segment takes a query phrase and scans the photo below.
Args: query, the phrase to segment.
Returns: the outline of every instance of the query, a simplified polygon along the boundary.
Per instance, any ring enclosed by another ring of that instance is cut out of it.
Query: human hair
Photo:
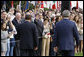
[[[2,11],[0,12],[2,13],[7,12],[4,10]]]
[[[18,13],[21,13],[22,15],[22,10],[16,9],[17,14]]]
[[[46,17],[44,20],[44,25],[46,25],[49,21],[48,17],[47,19]]]
[[[79,15],[77,15],[74,17],[74,21],[77,23],[79,23]],[[75,18],[78,17],[78,19]]]
[[[76,11],[76,7],[74,7],[71,9]]]
[[[70,15],[70,11],[69,10],[65,10],[62,12],[62,16],[65,17],[69,17]]]
[[[36,14],[34,15],[36,16],[40,14],[38,13]]]
[[[45,20],[49,21],[49,19],[48,18],[44,18],[44,21],[47,21]]]
[[[1,22],[1,30],[6,31],[7,29],[7,25],[4,29],[4,23],[6,25],[5,21]]]
[[[25,20],[31,20],[32,15],[31,17],[31,15],[26,15],[25,18]]]
[[[59,16],[56,17],[56,22],[60,21],[59,20]]]
[[[21,15],[21,13],[17,12],[16,15],[17,17],[17,15]]]
[[[51,22],[54,21],[54,17],[52,17],[51,20]]]
[[[9,11],[15,10],[14,9],[14,8],[10,8]]]

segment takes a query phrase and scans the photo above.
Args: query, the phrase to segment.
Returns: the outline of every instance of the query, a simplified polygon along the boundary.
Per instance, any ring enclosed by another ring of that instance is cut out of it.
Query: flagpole
[[[58,0],[57,2],[57,11],[58,9]]]
[[[76,9],[78,9],[78,0],[77,0],[76,5]]]
[[[34,14],[36,10],[36,0],[35,2],[35,5]]]
[[[70,12],[72,9],[72,2],[70,0]]]
[[[26,1],[26,6],[27,8],[27,4],[28,2],[28,7],[25,11],[25,13],[28,9],[29,11],[29,3],[30,2]]]
[[[25,3],[25,8],[26,8],[27,0]],[[24,11],[26,12],[27,10]]]
[[[26,9],[26,5],[27,1],[25,1],[25,7]],[[26,11],[25,10],[25,12],[26,12]]]
[[[37,9],[36,8],[37,4],[36,3],[38,1],[35,1],[35,13],[36,15],[36,11]]]
[[[30,6],[31,5],[28,5],[28,11]],[[28,2],[29,4],[29,1]]]
[[[14,3],[15,2],[11,1],[11,7],[14,8]]]
[[[25,10],[26,4],[26,0],[24,3],[24,12]]]

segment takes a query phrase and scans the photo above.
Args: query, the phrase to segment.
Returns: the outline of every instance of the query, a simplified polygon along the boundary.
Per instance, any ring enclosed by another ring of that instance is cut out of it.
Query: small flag
[[[57,8],[59,12],[60,10],[60,1],[57,1]]]
[[[46,6],[47,8],[47,1],[45,1]]]
[[[59,3],[59,7],[61,7],[61,0]]]
[[[72,2],[70,0],[70,10],[72,10]]]
[[[29,2],[27,1],[26,3],[25,12],[28,10],[29,10]]]
[[[72,4],[70,0],[70,7],[72,7]]]
[[[55,2],[55,1],[52,2],[55,4],[52,5],[52,9],[56,9]]]
[[[44,8],[43,1],[41,1],[41,8]]]
[[[78,9],[78,2],[77,0],[76,9]]]
[[[59,8],[61,11],[61,1],[59,1]]]
[[[50,2],[49,9],[51,9],[51,4]]]
[[[58,0],[57,3],[57,10],[59,8],[58,5]]]
[[[39,1],[36,3],[40,4],[42,2]]]
[[[11,1],[11,5],[12,9],[14,6],[13,5],[13,1]]]
[[[21,1],[19,1],[19,8],[21,11]]]

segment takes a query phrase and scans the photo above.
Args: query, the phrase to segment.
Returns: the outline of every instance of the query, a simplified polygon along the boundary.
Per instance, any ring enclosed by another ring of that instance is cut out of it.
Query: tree
[[[65,10],[69,10],[70,12],[70,1],[62,1],[61,8],[61,13]]]

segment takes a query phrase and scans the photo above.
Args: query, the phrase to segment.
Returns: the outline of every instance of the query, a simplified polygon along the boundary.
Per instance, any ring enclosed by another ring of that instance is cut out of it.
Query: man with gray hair
[[[21,19],[21,13],[16,13],[16,17],[12,20],[14,21],[12,21],[16,29],[17,31],[18,29],[18,25],[22,24],[23,23],[25,22]],[[16,43],[14,53],[15,56],[20,56],[20,42],[19,35],[18,34],[14,36]]]
[[[70,11],[69,10],[65,10],[62,12],[62,16],[65,17],[69,17],[70,15]]]
[[[75,23],[69,20],[70,12],[68,10],[64,10],[62,14],[63,18],[64,19],[59,22],[57,22],[54,30],[54,51],[58,52],[57,51],[57,49],[58,47],[61,52],[62,56],[74,56],[74,38],[75,36],[77,46],[78,48],[79,40],[79,36],[76,25],[75,24]]]

